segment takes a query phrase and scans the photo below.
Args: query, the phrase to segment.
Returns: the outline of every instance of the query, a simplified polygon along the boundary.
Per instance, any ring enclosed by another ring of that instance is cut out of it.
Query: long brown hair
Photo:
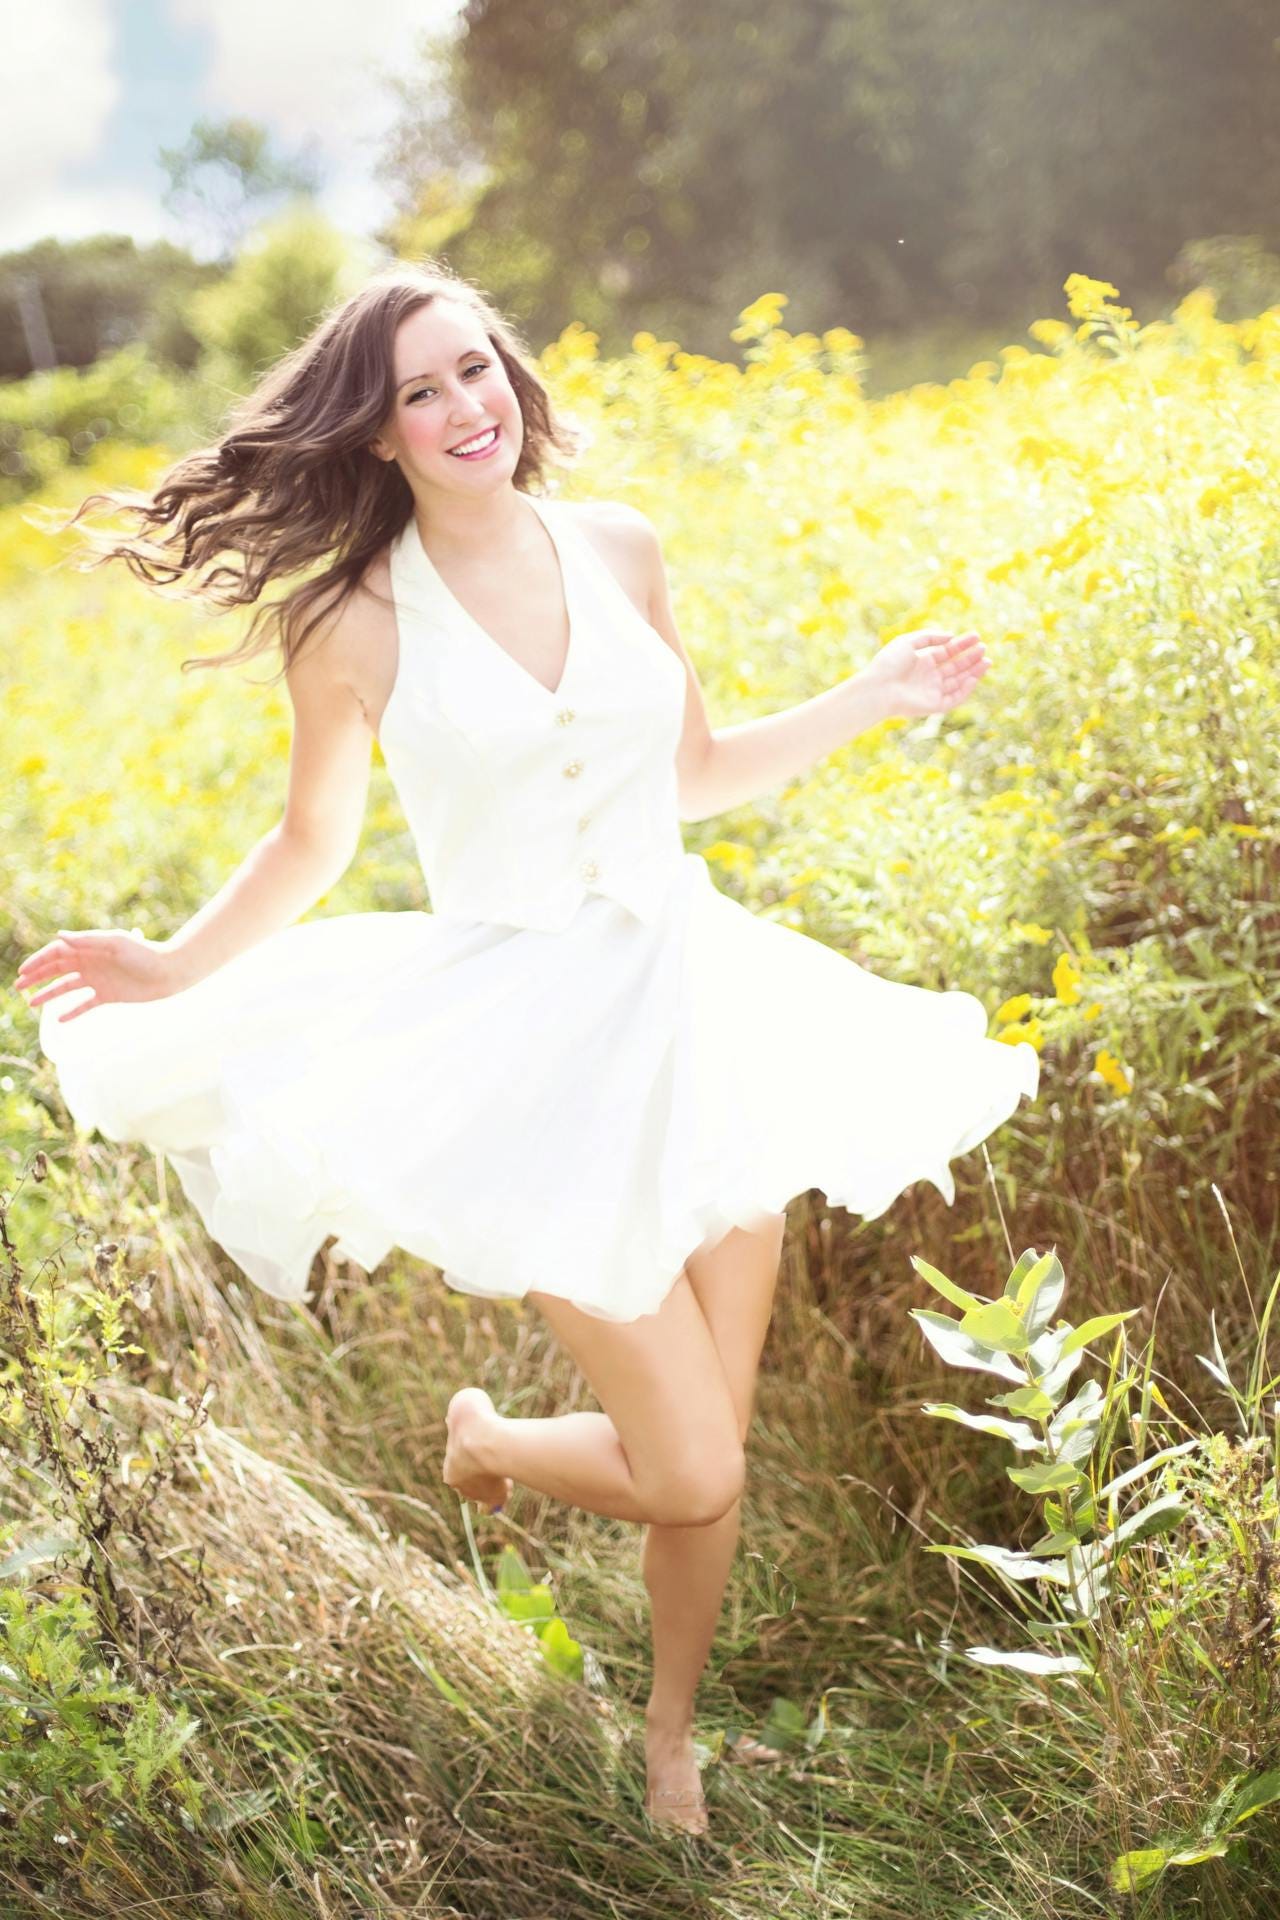
[[[413,495],[396,462],[380,460],[369,449],[395,403],[393,343],[401,321],[439,296],[468,305],[480,321],[515,390],[523,419],[523,444],[512,483],[543,487],[547,460],[566,461],[579,450],[579,433],[556,415],[521,335],[478,289],[437,259],[385,268],[323,317],[306,339],[276,362],[249,395],[235,404],[220,439],[169,466],[151,493],[101,492],[88,496],[64,525],[70,527],[94,507],[107,506],[136,517],[136,531],[127,537],[83,527],[88,570],[118,558],[149,585],[226,609],[259,603],[272,584],[320,564],[322,569],[286,593],[259,606],[240,646],[226,653],[183,660],[182,668],[247,661],[279,639],[283,674],[310,634],[354,593],[376,552],[404,528],[413,510]]]

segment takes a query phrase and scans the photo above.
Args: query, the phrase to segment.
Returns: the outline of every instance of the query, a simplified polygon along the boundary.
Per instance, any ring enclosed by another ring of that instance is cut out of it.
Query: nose
[[[483,416],[486,410],[484,402],[477,396],[473,397],[462,388],[456,397],[450,418],[462,424]]]

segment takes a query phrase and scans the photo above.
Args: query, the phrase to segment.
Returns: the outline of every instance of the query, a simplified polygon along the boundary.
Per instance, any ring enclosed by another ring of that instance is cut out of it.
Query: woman
[[[149,582],[181,582],[221,606],[258,605],[237,660],[279,638],[295,725],[284,815],[214,897],[166,940],[105,929],[61,931],[18,969],[76,1122],[166,1152],[214,1239],[260,1285],[283,1298],[304,1298],[313,1256],[329,1235],[368,1270],[397,1245],[436,1263],[451,1287],[531,1301],[580,1367],[603,1411],[505,1419],[480,1388],[462,1387],[448,1405],[444,1480],[466,1498],[500,1507],[513,1483],[645,1527],[644,1574],[652,1604],[653,1678],[646,1716],[649,1815],[698,1832],[707,1826],[693,1744],[693,1707],[738,1536],[745,1444],[790,1198],[813,1187],[870,1218],[922,1176],[953,1200],[949,1163],[1038,1091],[1038,1055],[990,1040],[977,998],[893,982],[718,893],[702,858],[684,851],[678,822],[715,816],[778,786],[884,717],[951,711],[988,668],[976,634],[907,633],[839,684],[787,711],[714,732],[673,618],[655,529],[629,505],[555,500],[538,491],[547,461],[573,448],[514,330],[472,286],[435,264],[379,273],[271,371],[213,446],[179,461],[133,512],[137,536],[98,542]],[[360,834],[375,736],[413,832],[434,909],[298,920],[349,864]],[[263,589],[307,569],[308,576],[268,609]]]

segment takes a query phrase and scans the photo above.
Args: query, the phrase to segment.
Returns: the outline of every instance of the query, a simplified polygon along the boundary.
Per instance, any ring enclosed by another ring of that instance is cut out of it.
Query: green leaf
[[[1006,1473],[1013,1483],[1029,1494],[1038,1494],[1068,1490],[1082,1484],[1082,1477],[1076,1468],[1064,1462],[1053,1462],[1026,1468],[1007,1468]]]
[[[1090,1456],[1096,1443],[1100,1429],[1100,1420],[1087,1421],[1071,1421],[1060,1439],[1058,1450],[1059,1459],[1076,1466]]]
[[[925,1551],[942,1553],[954,1558],[970,1560],[990,1567],[1012,1580],[1021,1581],[1040,1579],[1065,1586],[1070,1581],[1065,1561],[1041,1558],[1030,1553],[1021,1553],[995,1546],[964,1547],[947,1545],[929,1545]]]
[[[796,1748],[804,1745],[808,1729],[804,1711],[796,1703],[775,1695],[761,1730],[761,1738],[764,1744],[780,1749]]]
[[[1104,1552],[1110,1554],[1116,1547],[1172,1530],[1191,1512],[1190,1504],[1175,1493],[1159,1497],[1131,1516],[1105,1536],[1100,1544]]]
[[[988,1303],[981,1298],[959,1287],[936,1269],[916,1255],[910,1255],[912,1264],[933,1288],[953,1305],[966,1312]]]
[[[1003,1291],[1004,1297],[1012,1301],[1017,1301],[1022,1282],[1028,1272],[1038,1265],[1043,1256],[1038,1255],[1034,1249],[1026,1249],[1020,1255],[1005,1284]]]
[[[534,1588],[535,1584],[532,1574],[515,1548],[509,1544],[504,1544],[498,1557],[495,1578],[495,1585],[499,1592],[525,1592]]]
[[[1070,1332],[1062,1348],[1062,1357],[1075,1352],[1135,1315],[1139,1309],[1105,1314],[1088,1319]]]
[[[1059,1555],[1068,1550],[1079,1547],[1081,1543],[1081,1534],[1065,1530],[1053,1530],[1041,1537],[1026,1551],[1042,1555],[1050,1554]]]
[[[539,1644],[544,1658],[548,1666],[563,1677],[575,1681],[581,1681],[583,1673],[583,1657],[581,1645],[572,1639],[563,1620],[557,1617],[550,1622],[539,1638]]]
[[[924,1403],[921,1410],[932,1416],[951,1420],[977,1431],[1004,1438],[1021,1451],[1044,1451],[1044,1443],[1025,1422],[1004,1420],[992,1415],[980,1415],[952,1405],[939,1403]]]
[[[504,1615],[518,1622],[539,1622],[548,1620],[555,1616],[555,1599],[549,1587],[543,1583],[524,1592],[508,1590],[498,1592],[498,1603]]]
[[[1012,1381],[1023,1382],[1024,1374],[1011,1359],[962,1333],[958,1323],[948,1316],[922,1309],[909,1309],[910,1316],[916,1320],[929,1341],[944,1360],[953,1365],[990,1372]]]
[[[1196,1864],[1208,1859],[1223,1856],[1231,1843],[1223,1838],[1194,1843],[1191,1847],[1181,1848],[1169,1855],[1169,1865],[1177,1865]]]
[[[1100,1411],[1104,1397],[1102,1388],[1096,1380],[1088,1379],[1073,1397],[1059,1408],[1050,1425],[1050,1437],[1056,1442],[1071,1423],[1090,1418]]]
[[[1133,1892],[1145,1885],[1163,1871],[1169,1860],[1169,1853],[1161,1847],[1130,1851],[1119,1856],[1112,1862],[1109,1875],[1110,1884],[1115,1891]]]
[[[1028,1332],[1033,1336],[1046,1328],[1060,1304],[1066,1286],[1065,1275],[1056,1254],[1050,1252],[1028,1270],[1021,1281],[1017,1295],[1017,1306]]]
[[[979,1647],[965,1649],[966,1657],[977,1664],[1006,1668],[1037,1675],[1063,1675],[1090,1672],[1088,1663],[1077,1655],[1047,1655],[1030,1651],[1014,1652]]]
[[[960,1329],[965,1335],[997,1350],[1012,1354],[1025,1352],[1030,1343],[1026,1328],[1014,1308],[1003,1299],[986,1303],[965,1314],[960,1321]]]
[[[1054,1403],[1040,1388],[1025,1385],[1016,1391],[992,1397],[989,1404],[1003,1406],[1012,1412],[1023,1415],[1030,1419],[1043,1420],[1052,1414]]]
[[[1280,1799],[1280,1770],[1273,1770],[1256,1776],[1246,1784],[1233,1804],[1225,1824],[1229,1827],[1238,1825],[1258,1811]]]

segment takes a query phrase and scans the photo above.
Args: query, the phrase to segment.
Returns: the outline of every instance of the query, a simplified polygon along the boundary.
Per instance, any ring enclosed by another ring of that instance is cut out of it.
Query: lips
[[[486,451],[496,442],[500,429],[496,426],[492,426],[469,438],[455,447],[448,450],[454,457],[470,457],[473,453]]]

